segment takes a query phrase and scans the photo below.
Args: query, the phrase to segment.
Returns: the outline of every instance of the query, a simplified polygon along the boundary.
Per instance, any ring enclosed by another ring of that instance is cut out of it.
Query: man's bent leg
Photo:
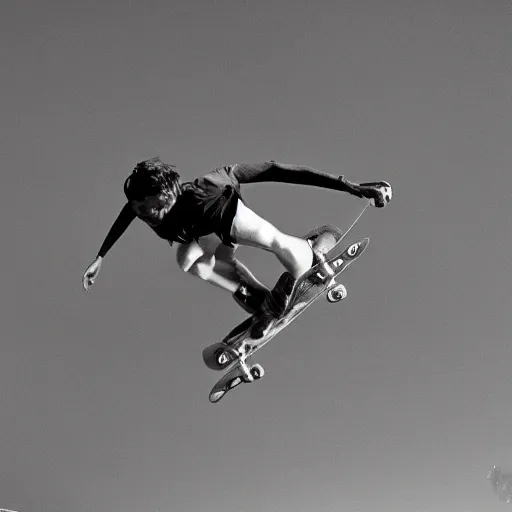
[[[307,240],[282,233],[270,223],[259,216],[239,201],[237,212],[234,219],[231,233],[237,243],[261,248],[274,253],[288,271],[283,273],[270,293],[266,297],[261,308],[261,313],[251,325],[250,336],[255,339],[263,337],[274,324],[276,320],[286,309],[296,280],[312,267],[314,258],[312,249]]]
[[[258,281],[246,267],[234,258],[235,249],[227,246],[209,236],[200,238],[199,242],[193,242],[189,244],[182,244],[178,246],[177,255],[177,260],[181,269],[212,284],[230,292],[238,305],[251,314],[256,313],[259,309],[269,291],[265,286]]]
[[[215,255],[216,261],[214,270],[218,273],[225,276],[231,276],[232,279],[241,283],[233,294],[234,301],[247,312],[253,314],[259,312],[264,301],[269,292],[268,288],[259,281],[256,278],[248,268],[234,257],[237,246],[230,247],[222,243],[217,249]]]
[[[238,246],[230,247],[224,244],[220,244],[215,253],[216,262],[215,267],[216,271],[226,276],[232,276],[232,279],[240,280],[244,283],[255,289],[263,291],[268,291],[268,288],[258,280],[245,264],[244,264],[235,257],[235,252]]]
[[[189,273],[214,285],[233,293],[236,291],[240,284],[240,279],[235,273],[219,271],[214,252],[216,248],[209,241],[201,240],[200,243],[194,242],[187,244],[179,244],[177,251],[176,256],[179,267],[184,271]]]
[[[313,253],[311,248],[307,241],[301,238],[285,234],[280,231],[273,225],[248,208],[243,202],[239,200],[237,211],[232,224],[231,234],[238,244],[260,248],[273,253],[279,260],[290,274],[296,279],[306,272],[311,267],[313,260]]]

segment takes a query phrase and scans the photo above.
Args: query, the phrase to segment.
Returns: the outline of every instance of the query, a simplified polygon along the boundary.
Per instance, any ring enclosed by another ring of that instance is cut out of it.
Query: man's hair
[[[180,176],[175,166],[163,163],[158,156],[138,163],[131,174],[126,180],[124,184],[124,191],[128,200],[133,200],[140,201],[149,196],[163,194],[170,198],[176,199],[180,193],[181,189],[180,184]]]

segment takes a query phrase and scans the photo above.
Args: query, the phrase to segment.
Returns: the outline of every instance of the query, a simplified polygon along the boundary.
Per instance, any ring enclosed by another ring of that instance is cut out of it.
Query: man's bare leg
[[[245,264],[244,264],[235,257],[235,252],[238,246],[230,247],[221,243],[215,252],[215,262],[214,271],[231,280],[240,283],[246,284],[253,288],[263,291],[268,291],[268,288],[258,280]]]
[[[215,254],[216,262],[215,261],[214,271],[223,276],[239,283],[239,285],[232,295],[235,302],[247,312],[253,314],[259,312],[265,299],[269,293],[268,288],[261,283],[252,273],[248,268],[234,257],[236,247],[229,247],[224,244],[220,244]]]
[[[259,311],[269,291],[264,285],[257,280],[247,267],[236,260],[234,254],[236,247],[229,247],[221,243],[215,235],[210,235],[188,244],[182,244],[178,246],[177,255],[177,260],[181,269],[231,293],[236,303],[246,311],[253,314]]]
[[[231,234],[238,244],[260,248],[273,253],[283,265],[290,274],[296,279],[306,272],[311,267],[313,260],[313,253],[311,248],[307,241],[302,238],[297,237],[283,233],[270,223],[251,210],[241,201],[239,201],[237,212],[233,221]]]
[[[248,208],[243,202],[239,201],[237,211],[233,222],[231,234],[240,245],[246,245],[260,248],[272,252],[288,271],[283,273],[270,293],[266,295],[260,309],[260,313],[251,325],[250,334],[252,338],[258,339],[264,336],[287,307],[296,280],[311,268],[314,260],[313,251],[307,240],[283,233],[270,223]]]
[[[259,310],[263,301],[269,290],[251,273],[249,269],[234,257],[236,247],[229,247],[224,244],[214,235],[209,235],[189,244],[178,245],[177,260],[181,269],[230,292],[238,305],[252,314]]]

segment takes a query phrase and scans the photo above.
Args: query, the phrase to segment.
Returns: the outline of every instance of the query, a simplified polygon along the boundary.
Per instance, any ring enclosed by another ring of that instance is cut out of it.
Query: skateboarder
[[[177,243],[177,262],[182,270],[231,292],[236,302],[251,314],[261,311],[266,323],[277,317],[286,305],[286,291],[294,281],[309,269],[315,261],[312,247],[305,239],[283,233],[248,207],[241,196],[241,184],[262,182],[279,182],[320,187],[346,192],[356,197],[369,199],[375,207],[382,208],[392,199],[392,188],[386,181],[358,184],[352,183],[343,176],[334,176],[306,166],[282,164],[272,161],[256,164],[237,164],[218,168],[191,182],[182,182],[175,167],[164,163],[158,157],[139,162],[124,184],[124,191],[128,200],[107,235],[94,261],[83,274],[83,285],[86,290],[95,282],[104,257],[130,224],[137,217],[150,226],[158,236],[172,244]],[[237,245],[257,247],[273,253],[286,269],[271,293],[234,255]],[[279,297],[277,302],[272,298]]]

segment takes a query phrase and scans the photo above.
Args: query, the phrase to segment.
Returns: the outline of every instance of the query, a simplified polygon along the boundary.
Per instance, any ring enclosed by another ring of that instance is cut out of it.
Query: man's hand
[[[361,183],[358,188],[363,197],[369,199],[372,205],[378,208],[382,208],[386,206],[391,200],[392,196],[392,189],[390,184],[385,181],[377,182]]]
[[[101,256],[98,256],[90,266],[86,270],[83,276],[82,281],[84,289],[88,291],[90,287],[95,281],[100,270],[101,266],[102,260]]]

